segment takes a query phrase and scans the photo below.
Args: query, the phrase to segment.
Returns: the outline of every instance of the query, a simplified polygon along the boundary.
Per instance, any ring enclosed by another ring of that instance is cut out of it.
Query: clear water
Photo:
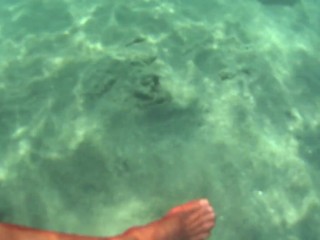
[[[320,54],[320,24],[319,2],[314,0],[248,0],[244,1],[220,0],[175,1],[171,0],[115,0],[111,1],[97,0],[0,0],[0,221],[56,230],[96,235],[116,234],[130,226],[144,223],[161,216],[170,207],[194,198],[207,197],[213,202],[218,216],[218,223],[211,239],[252,239],[311,240],[319,238],[320,210]]]

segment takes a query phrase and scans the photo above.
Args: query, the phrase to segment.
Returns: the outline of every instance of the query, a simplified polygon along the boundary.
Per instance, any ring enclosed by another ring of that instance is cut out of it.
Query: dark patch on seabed
[[[299,141],[299,151],[302,157],[311,167],[320,171],[320,163],[319,159],[320,153],[320,148],[319,144],[314,144],[320,141],[320,125],[315,127],[307,126],[304,127],[303,130],[296,134],[296,136]]]
[[[288,6],[292,6],[299,2],[299,0],[257,0],[263,4],[268,5],[279,5]]]

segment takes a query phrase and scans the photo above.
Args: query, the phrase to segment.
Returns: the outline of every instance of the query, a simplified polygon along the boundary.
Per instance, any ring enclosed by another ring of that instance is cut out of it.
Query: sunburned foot
[[[119,237],[123,240],[203,240],[208,238],[212,229],[215,225],[215,215],[213,209],[207,199],[201,199],[186,203],[171,209],[164,217],[159,220],[141,227],[131,228]]]

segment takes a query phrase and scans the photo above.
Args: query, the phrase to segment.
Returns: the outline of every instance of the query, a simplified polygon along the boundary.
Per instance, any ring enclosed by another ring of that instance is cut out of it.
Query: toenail
[[[200,204],[204,206],[205,205],[209,204],[208,200],[206,199],[201,199],[200,202]]]

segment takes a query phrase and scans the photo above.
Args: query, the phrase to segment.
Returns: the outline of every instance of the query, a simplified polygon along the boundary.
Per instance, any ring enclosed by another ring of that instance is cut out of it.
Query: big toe
[[[206,199],[198,199],[196,200],[190,201],[186,203],[182,204],[171,209],[168,213],[169,214],[174,214],[180,212],[191,212],[198,209],[203,208],[207,206],[210,207],[210,204],[208,200]]]

